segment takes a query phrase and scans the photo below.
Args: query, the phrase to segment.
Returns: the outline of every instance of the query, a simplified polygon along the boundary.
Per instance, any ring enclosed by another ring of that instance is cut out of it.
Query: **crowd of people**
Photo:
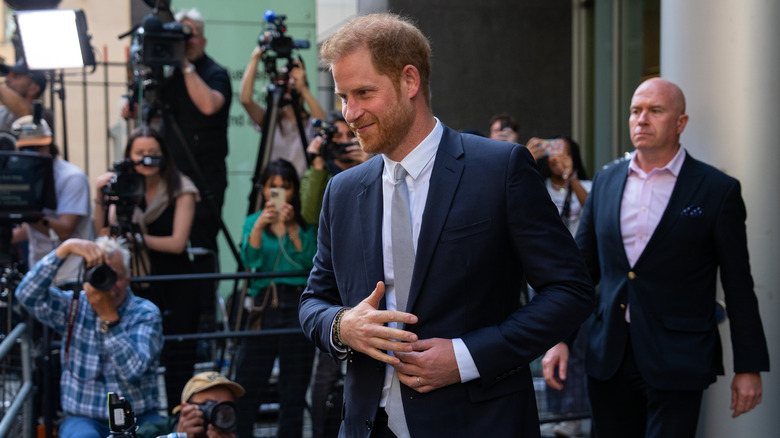
[[[246,330],[303,329],[299,333],[247,338],[239,343],[234,380],[215,372],[194,374],[197,352],[195,341],[163,343],[163,336],[197,332],[214,317],[214,282],[188,280],[187,274],[219,271],[217,245],[227,180],[227,121],[232,92],[227,71],[207,55],[203,19],[196,10],[182,10],[175,18],[192,29],[184,60],[168,80],[159,111],[131,132],[123,152],[128,172],[144,185],[130,206],[110,192],[118,172],[98,176],[91,193],[85,172],[59,158],[47,117],[33,121],[33,103],[46,86],[46,78],[20,64],[0,66],[7,79],[0,87],[0,123],[18,133],[17,149],[53,156],[57,208],[14,228],[12,240],[30,266],[15,295],[27,313],[62,336],[59,437],[106,437],[109,433],[106,392],[117,392],[131,402],[144,438],[174,432],[213,437],[252,436],[256,418],[278,362],[278,437],[301,437],[312,375],[311,409],[313,436],[415,437],[420,436],[539,436],[540,428],[530,364],[540,358],[552,413],[591,412],[595,436],[695,437],[703,390],[724,372],[715,313],[716,274],[720,272],[731,324],[735,363],[731,409],[737,417],[761,403],[761,373],[769,370],[767,348],[748,262],[744,207],[738,181],[693,158],[679,142],[688,120],[682,89],[666,79],[654,78],[641,83],[632,97],[629,127],[635,151],[589,178],[578,142],[562,134],[519,142],[519,125],[508,113],[490,118],[487,137],[453,130],[435,117],[430,102],[431,51],[427,38],[411,22],[392,14],[371,14],[352,19],[324,42],[319,54],[332,73],[342,111],[326,113],[311,93],[302,63],[291,61],[275,127],[266,126],[268,109],[252,98],[263,47],[253,50],[241,81],[240,102],[257,128],[273,137],[271,156],[261,175],[258,209],[244,218],[239,253],[243,266],[258,272],[310,271],[310,275],[252,279],[242,302]],[[562,437],[582,434],[579,421],[549,424],[548,431]],[[160,415],[157,368],[164,365],[168,419]],[[129,284],[132,276],[179,275],[171,281]],[[342,380],[343,388],[333,428],[333,393]],[[129,101],[121,113],[131,119],[144,109]]]

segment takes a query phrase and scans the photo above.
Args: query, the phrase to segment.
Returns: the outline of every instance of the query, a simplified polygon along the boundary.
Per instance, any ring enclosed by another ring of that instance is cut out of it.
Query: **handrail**
[[[33,386],[32,379],[30,338],[27,329],[27,324],[22,322],[18,324],[6,337],[0,344],[0,360],[2,360],[21,337],[21,355],[23,384],[18,393],[16,394],[12,403],[4,413],[2,420],[0,420],[0,438],[6,437],[10,431],[16,416],[20,409],[24,408],[23,437],[32,437],[32,398]]]

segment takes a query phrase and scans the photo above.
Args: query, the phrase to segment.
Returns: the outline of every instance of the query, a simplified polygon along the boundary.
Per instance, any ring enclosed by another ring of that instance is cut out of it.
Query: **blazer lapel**
[[[413,276],[407,305],[407,309],[412,309],[420,290],[448,214],[464,169],[464,163],[460,159],[463,154],[463,147],[460,134],[445,126],[445,130],[436,155],[432,171],[426,204],[423,213],[420,233],[418,239]]]
[[[657,244],[662,239],[666,238],[673,233],[673,229],[683,210],[690,204],[693,197],[700,185],[704,175],[699,169],[697,165],[697,161],[687,154],[680,172],[676,181],[668,204],[656,228],[647,245],[637,261],[638,265]]]
[[[620,194],[617,196],[609,197],[609,203],[608,214],[605,218],[610,222],[607,229],[612,233],[612,239],[614,239],[616,251],[619,247],[619,252],[622,256],[626,266],[629,266],[628,257],[623,243],[621,223],[621,207],[623,194],[628,176],[628,166],[631,161],[626,159],[621,162],[619,172],[614,173],[615,179],[608,186],[615,186],[616,190],[610,192]]]
[[[364,188],[357,196],[359,220],[357,222],[359,227],[364,266],[368,283],[368,292],[372,291],[379,280],[384,280],[382,237],[382,217],[383,213],[382,192],[382,181],[383,161],[380,157],[367,163],[368,168],[365,173],[361,182]]]

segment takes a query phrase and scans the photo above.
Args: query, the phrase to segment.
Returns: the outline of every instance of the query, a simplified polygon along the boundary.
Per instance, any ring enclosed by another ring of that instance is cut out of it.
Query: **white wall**
[[[686,95],[690,119],[681,143],[696,157],[739,179],[748,213],[747,226],[751,265],[763,323],[769,346],[771,366],[776,368],[780,360],[780,305],[777,293],[780,278],[778,230],[780,226],[780,198],[778,191],[780,176],[780,119],[777,108],[780,97],[780,53],[776,47],[780,37],[780,3],[775,0],[663,0],[661,10],[661,75],[681,86]],[[728,326],[724,323],[721,327],[726,374],[705,392],[698,436],[707,438],[774,437],[780,429],[780,383],[777,372],[763,373],[763,402],[753,411],[736,419],[731,418],[730,404],[733,367]]]

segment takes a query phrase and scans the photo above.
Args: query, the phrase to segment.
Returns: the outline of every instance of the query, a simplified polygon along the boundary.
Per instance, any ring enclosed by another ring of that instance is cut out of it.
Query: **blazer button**
[[[365,422],[367,429],[367,430],[371,430],[373,426],[372,422],[370,420],[366,420]]]
[[[636,274],[632,271],[629,271],[628,273],[628,277],[630,280],[634,280],[636,278]]]
[[[619,306],[621,310],[625,310],[626,306],[625,304],[621,303]]]

